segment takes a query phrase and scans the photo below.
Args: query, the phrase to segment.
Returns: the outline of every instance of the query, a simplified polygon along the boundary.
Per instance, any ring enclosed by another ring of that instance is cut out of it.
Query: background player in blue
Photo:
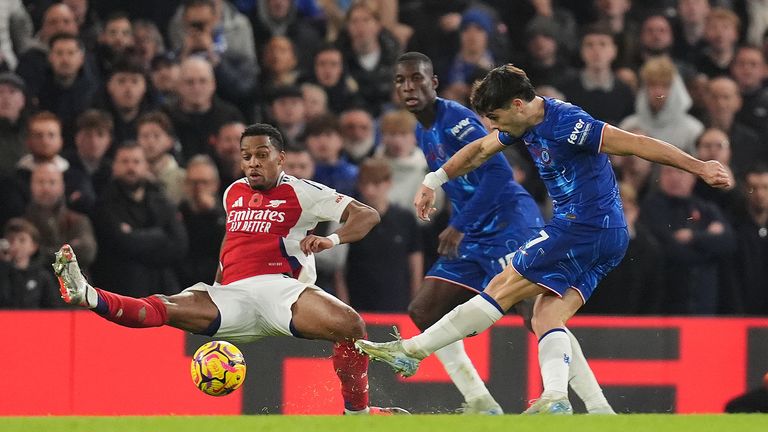
[[[473,87],[471,100],[476,111],[491,120],[496,131],[464,147],[439,169],[427,175],[415,199],[419,216],[425,220],[434,209],[434,189],[453,178],[465,175],[515,141],[522,141],[532,156],[554,204],[554,219],[514,254],[511,264],[492,280],[483,292],[453,310],[421,334],[410,339],[384,343],[358,341],[357,346],[375,359],[387,362],[396,370],[406,376],[414,374],[421,359],[448,344],[483,331],[503,316],[504,312],[523,299],[536,297],[532,326],[539,340],[539,359],[545,392],[525,413],[572,413],[567,391],[572,348],[564,329],[565,324],[590,296],[600,279],[620,262],[627,247],[628,237],[616,181],[606,154],[631,155],[682,169],[697,175],[712,187],[725,188],[732,183],[730,175],[719,162],[698,160],[665,142],[627,132],[594,119],[579,107],[557,100],[537,96],[524,71],[511,65],[494,68]]]
[[[501,272],[514,252],[543,228],[542,216],[533,198],[512,179],[512,170],[502,154],[494,154],[475,171],[442,184],[452,206],[452,216],[448,227],[440,234],[438,251],[442,256],[428,272],[420,289],[410,304],[409,313],[415,324],[423,331],[454,308],[470,299],[483,290],[494,276]],[[431,60],[421,53],[412,52],[401,55],[398,61],[394,80],[396,92],[401,103],[418,118],[416,133],[418,145],[423,150],[431,170],[436,170],[465,145],[486,135],[486,130],[475,113],[458,103],[437,97],[438,80],[434,74]],[[475,414],[502,414],[502,409],[489,393],[466,353],[462,341],[457,341],[435,352],[465,399],[464,412]],[[591,413],[613,413],[584,357],[576,339],[570,335],[573,347],[571,384]],[[533,300],[516,304],[516,309],[529,323],[533,308]]]

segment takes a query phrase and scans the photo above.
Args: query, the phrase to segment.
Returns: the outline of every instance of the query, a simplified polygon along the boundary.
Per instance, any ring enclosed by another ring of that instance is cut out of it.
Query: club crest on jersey
[[[551,158],[549,152],[545,149],[544,148],[541,152],[541,159],[544,164],[548,164],[551,162]]]
[[[261,207],[263,200],[263,195],[257,192],[252,195],[250,200],[247,207],[252,208]]]
[[[268,204],[264,207],[276,208],[283,204],[287,202],[286,200],[270,200]]]

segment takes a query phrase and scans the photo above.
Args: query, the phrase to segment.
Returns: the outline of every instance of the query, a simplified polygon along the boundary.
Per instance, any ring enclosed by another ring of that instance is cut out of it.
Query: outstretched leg
[[[368,378],[368,357],[358,351],[353,344],[355,340],[365,337],[365,325],[361,317],[352,308],[321,290],[306,289],[299,297],[292,307],[292,323],[297,335],[310,339],[321,339],[334,342],[333,359],[334,369],[341,383],[345,414],[399,414],[408,412],[399,408],[369,407]]]
[[[434,352],[453,382],[461,393],[465,400],[463,411],[468,414],[481,414],[498,415],[503,414],[503,410],[491,395],[465,351],[463,341],[457,341]],[[418,328],[423,331],[430,326],[455,307],[467,301],[477,294],[472,291],[450,282],[427,277],[409,306],[409,315]]]
[[[134,298],[120,295],[96,288],[87,283],[81,272],[74,252],[69,245],[65,245],[57,252],[53,267],[59,281],[62,298],[68,303],[89,308],[106,319],[123,326],[136,328],[157,327],[166,324],[189,332],[212,335],[216,332],[220,318],[218,309],[211,299],[207,292],[199,291],[185,292],[171,296],[160,295],[141,298]]]

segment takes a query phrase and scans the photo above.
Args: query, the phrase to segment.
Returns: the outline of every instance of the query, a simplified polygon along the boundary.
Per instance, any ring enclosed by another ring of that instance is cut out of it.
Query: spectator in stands
[[[163,55],[166,51],[162,35],[154,22],[140,19],[134,21],[132,28],[134,39],[134,45],[137,57],[141,60],[146,70],[150,70],[152,60],[156,57]]]
[[[183,29],[183,42],[179,51],[179,57],[182,61],[191,56],[200,56],[204,58],[212,65],[217,85],[216,91],[219,96],[243,109],[249,109],[253,102],[254,92],[257,86],[259,70],[252,50],[249,54],[229,49],[229,40],[223,38],[223,34],[217,31],[217,25],[219,18],[215,0],[196,0],[185,3],[182,17]]]
[[[313,75],[310,81],[319,85],[325,90],[328,96],[328,104],[331,112],[338,115],[344,110],[353,106],[359,106],[363,104],[363,100],[359,93],[359,87],[357,82],[345,71],[344,58],[341,50],[335,45],[328,44],[321,47],[315,55],[313,69]]]
[[[559,88],[562,83],[576,74],[576,70],[562,58],[557,42],[557,36],[558,29],[549,24],[540,23],[534,26],[527,27],[525,34],[526,42],[526,53],[523,67],[534,86],[541,86],[548,85]]]
[[[404,110],[400,110],[385,113],[380,120],[381,140],[381,146],[377,149],[376,156],[384,160],[389,164],[392,175],[392,185],[389,196],[390,202],[405,209],[415,210],[413,203],[413,198],[421,183],[425,174],[429,171],[425,157],[422,151],[417,148],[415,132],[417,122],[413,114]]]
[[[168,113],[181,144],[183,157],[186,161],[196,154],[209,153],[209,137],[214,135],[224,123],[235,121],[243,121],[242,115],[235,106],[215,96],[216,82],[211,64],[205,59],[198,57],[188,57],[181,62],[178,91],[179,97],[177,104],[168,108]]]
[[[111,14],[105,19],[103,28],[98,37],[98,44],[95,51],[97,59],[98,71],[102,77],[108,77],[112,75],[112,69],[115,64],[121,62],[128,60],[142,64],[142,60],[137,54],[135,47],[135,42],[132,25],[129,17],[125,12],[117,11]]]
[[[349,244],[340,244],[333,248],[325,250],[315,254],[317,277],[315,284],[344,302],[349,304],[349,296],[344,279],[344,271],[348,254]],[[315,165],[308,150],[286,150],[286,158],[283,166],[285,173],[299,178],[310,179],[314,178],[315,172]],[[326,236],[336,231],[342,225],[336,221],[319,222],[313,232],[319,236]]]
[[[16,164],[25,152],[24,135],[26,121],[25,110],[27,100],[25,94],[25,84],[19,76],[11,72],[0,73],[0,144],[0,176],[7,176],[13,174]]]
[[[144,69],[139,61],[125,59],[112,65],[110,74],[103,91],[95,96],[93,107],[109,112],[113,116],[114,126],[114,142],[121,143],[126,140],[133,140],[137,137],[136,122],[141,115],[157,108],[158,103],[153,93]]]
[[[593,3],[596,14],[596,22],[608,26],[613,34],[616,40],[618,48],[618,54],[617,65],[621,67],[625,67],[631,63],[631,59],[634,58],[637,50],[637,37],[639,33],[640,26],[629,13],[632,5],[631,0],[594,0]]]
[[[6,0],[0,7],[0,71],[12,71],[16,69],[18,62],[17,53],[22,53],[32,37],[32,21],[21,0]]]
[[[43,82],[48,63],[49,40],[52,36],[59,33],[77,34],[78,30],[73,12],[66,4],[54,3],[46,9],[40,29],[32,40],[27,44],[26,48],[19,57],[19,61],[15,72],[22,77],[27,87],[29,94],[37,95]]]
[[[137,121],[138,138],[137,143],[143,148],[149,166],[149,170],[152,175],[152,181],[158,185],[172,204],[178,205],[182,198],[184,190],[184,180],[186,176],[184,168],[180,167],[172,154],[176,141],[174,130],[170,120],[166,114],[158,111],[143,114]]]
[[[768,88],[763,84],[768,74],[765,55],[760,48],[753,46],[742,46],[737,51],[730,68],[731,76],[737,84],[741,94],[742,108],[736,115],[736,120],[758,132],[762,142],[768,141]]]
[[[234,121],[222,125],[211,139],[211,145],[213,149],[213,154],[220,180],[221,194],[232,183],[236,180],[242,178],[244,174],[240,165],[241,160],[240,145],[240,138],[247,126],[241,122]]]
[[[635,103],[635,113],[626,118],[620,123],[619,127],[626,130],[641,129],[649,136],[666,141],[689,153],[693,153],[695,140],[701,133],[704,128],[700,121],[686,113],[691,106],[692,101],[675,66],[670,59],[663,57],[657,57],[647,61],[640,70],[642,85]]]
[[[532,0],[530,3],[534,10],[534,15],[528,22],[528,26],[547,26],[557,28],[557,44],[563,50],[564,57],[569,58],[576,50],[578,46],[578,37],[576,21],[572,13],[567,8],[561,7],[552,0]]]
[[[50,40],[50,50],[48,56],[50,68],[46,74],[36,98],[40,109],[50,111],[57,115],[62,123],[65,146],[71,149],[74,139],[74,133],[76,117],[88,108],[94,94],[99,88],[98,78],[94,75],[90,69],[84,67],[85,57],[85,48],[81,40],[76,35],[60,33],[53,36]]]
[[[307,120],[329,113],[328,104],[328,97],[326,92],[321,86],[307,82],[300,85],[305,107]]]
[[[270,96],[269,115],[275,125],[282,133],[286,147],[290,149],[301,148],[300,138],[305,129],[306,123],[306,110],[301,89],[297,86],[283,86],[273,89]]]
[[[360,95],[365,101],[372,114],[378,117],[382,106],[391,100],[393,88],[392,78],[396,61],[401,49],[395,37],[382,26],[380,12],[372,0],[355,0],[347,11],[347,31],[340,36],[339,42],[351,75],[358,82]]]
[[[54,308],[62,307],[57,283],[47,263],[34,258],[38,248],[39,233],[31,223],[21,218],[14,218],[7,223],[4,229],[4,241],[0,246],[0,308],[23,309]]]
[[[246,16],[239,12],[230,1],[218,0],[213,0],[215,20],[213,24],[212,40],[217,46],[226,46],[226,50],[230,51],[240,57],[248,58],[250,62],[255,62],[257,58],[251,23]],[[168,32],[172,49],[180,52],[185,42],[185,22],[184,15],[189,7],[198,6],[207,6],[212,3],[207,0],[199,1],[195,0],[186,2],[178,7],[170,23]],[[200,21],[207,21],[208,16],[205,11],[195,11],[205,19]]]
[[[254,34],[254,38],[258,52],[262,52],[267,41],[274,36],[285,36],[292,40],[297,50],[297,56],[302,70],[310,70],[313,56],[323,39],[313,25],[297,13],[295,1],[289,0],[270,0],[268,1],[259,1],[250,18]]]
[[[213,160],[208,155],[196,155],[188,162],[184,182],[185,195],[179,206],[191,247],[186,256],[179,264],[177,272],[181,286],[190,286],[200,281],[208,283],[213,283],[218,266],[220,247],[225,232],[226,216],[219,193],[220,186],[219,179],[219,173]]]
[[[419,288],[423,274],[423,259],[420,228],[412,211],[391,204],[388,197],[391,186],[392,173],[387,162],[376,159],[368,159],[361,164],[358,187],[362,201],[377,210],[381,216],[381,222],[363,239],[350,245],[347,266],[346,280],[350,298],[350,305],[358,311],[392,312],[405,312],[415,290]]]
[[[632,91],[627,85],[617,78],[612,69],[612,64],[616,58],[617,48],[611,32],[606,26],[591,25],[584,31],[581,42],[581,58],[585,65],[577,74],[561,83],[559,88],[564,94],[568,101],[583,108],[594,117],[603,121],[616,125],[634,111],[634,95]]]
[[[263,53],[263,70],[261,86],[262,88],[262,93],[269,93],[274,87],[296,85],[302,72],[298,68],[298,61],[294,46],[290,39],[284,36],[274,36],[267,41]]]
[[[674,41],[673,56],[677,59],[692,65],[702,53],[706,45],[704,37],[707,17],[711,9],[710,0],[679,0],[677,4],[677,19],[674,26],[675,32]]]
[[[180,65],[174,53],[166,53],[165,54],[157,56],[150,62],[150,75],[152,84],[158,93],[159,101],[163,106],[168,107],[175,106],[178,102],[178,89],[180,78]]]
[[[376,133],[374,120],[370,113],[364,109],[360,108],[351,108],[346,110],[340,115],[339,120],[343,140],[344,144],[343,149],[346,159],[354,164],[358,164],[363,160],[373,155],[376,144]]]
[[[62,3],[68,6],[72,10],[79,31],[79,35],[85,46],[87,52],[92,52],[96,47],[98,36],[101,32],[103,26],[101,20],[98,15],[91,6],[89,0],[62,0]]]
[[[339,121],[331,114],[316,118],[308,123],[304,135],[306,146],[315,163],[315,175],[313,180],[330,187],[345,195],[356,196],[355,189],[357,180],[358,168],[346,160],[342,155],[343,143]]]
[[[637,70],[648,60],[654,57],[663,56],[671,56],[674,42],[674,36],[672,26],[668,18],[659,12],[645,17],[641,23],[637,49],[633,62],[629,65],[633,70]]]
[[[95,201],[95,193],[90,183],[75,175],[74,171],[70,170],[70,163],[60,155],[63,144],[60,121],[54,114],[44,111],[31,116],[27,124],[27,133],[26,142],[29,153],[20,159],[17,165],[16,177],[24,192],[24,196],[29,196],[29,189],[31,174],[36,166],[43,163],[52,163],[64,174],[65,188],[65,195],[67,199],[67,205],[74,210],[87,214],[92,208]]]
[[[736,278],[733,289],[738,292],[741,299],[741,308],[734,312],[755,315],[768,315],[768,267],[766,263],[768,259],[768,167],[764,165],[756,165],[746,172],[744,179],[744,190],[747,202],[746,211],[735,224],[734,228],[737,247],[732,264],[734,274]]]
[[[128,142],[117,149],[113,166],[113,179],[100,198],[93,220],[100,251],[92,270],[94,283],[114,292],[135,297],[143,297],[154,293],[175,294],[181,290],[173,268],[186,256],[188,244],[186,231],[175,208],[167,199],[157,186],[149,181],[150,176],[148,164],[142,148],[136,143]]]
[[[663,268],[665,260],[664,249],[652,232],[638,219],[640,212],[638,196],[634,188],[626,183],[620,183],[620,192],[622,199],[624,213],[630,237],[629,245],[623,261],[601,281],[600,290],[596,291],[582,310],[586,313],[605,314],[660,314],[665,285]]]
[[[736,178],[731,174],[734,180],[731,189],[713,189],[697,179],[693,193],[698,198],[715,203],[731,223],[743,213],[745,206],[744,199],[740,189],[736,187]],[[726,133],[716,128],[707,128],[697,140],[696,145],[696,157],[703,161],[716,160],[730,171],[731,153],[731,144]]]
[[[34,168],[31,178],[31,200],[26,209],[24,217],[33,224],[40,234],[38,244],[42,262],[47,263],[54,259],[54,254],[65,242],[78,248],[78,261],[81,267],[88,271],[96,256],[97,246],[91,223],[87,216],[67,208],[64,195],[64,178],[58,167],[51,163],[41,163]]]
[[[70,152],[67,156],[74,179],[84,179],[92,185],[97,197],[101,195],[102,190],[111,178],[111,161],[107,156],[112,144],[113,119],[107,112],[91,109],[84,112],[79,116],[76,123],[75,144],[75,151]],[[78,182],[83,180],[74,180]]]
[[[640,220],[648,227],[664,246],[666,257],[662,270],[665,281],[663,288],[662,306],[657,312],[663,314],[713,314],[717,312],[720,292],[718,265],[721,259],[729,255],[734,247],[734,239],[731,227],[715,204],[691,196],[696,178],[689,173],[667,166],[661,166],[659,177],[659,191],[647,199],[641,207]]]
[[[490,48],[490,41],[495,33],[493,18],[484,9],[473,8],[464,12],[461,21],[459,37],[460,42],[457,52],[451,52],[449,58],[438,60],[438,76],[443,77],[443,88],[441,92],[442,96],[463,103],[467,102],[471,85],[477,77],[481,76],[495,65],[506,60],[505,58],[498,58],[498,52],[493,52]]]
[[[748,167],[757,162],[768,163],[768,147],[760,138],[755,131],[737,121],[736,116],[742,106],[742,101],[738,86],[731,78],[720,76],[709,81],[706,99],[707,125],[711,127],[719,128],[727,133],[732,147],[732,158],[731,165],[737,177],[741,178]]]
[[[704,37],[706,42],[706,46],[695,63],[696,69],[710,77],[714,77],[722,75],[728,75],[729,67],[734,58],[739,37],[740,21],[738,17],[733,11],[720,7],[712,8],[706,19]]]

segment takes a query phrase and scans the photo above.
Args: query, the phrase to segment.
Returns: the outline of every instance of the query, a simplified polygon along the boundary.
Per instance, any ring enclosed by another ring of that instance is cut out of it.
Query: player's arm
[[[634,134],[606,124],[603,133],[603,139],[601,148],[602,152],[615,155],[635,155],[647,160],[675,167],[689,172],[698,176],[708,184],[718,188],[727,188],[731,186],[732,179],[727,169],[717,161],[702,161],[691,156],[672,145],[666,142],[646,136]]]
[[[479,138],[463,147],[457,152],[438,170],[427,174],[414,200],[418,217],[423,220],[429,220],[430,214],[437,210],[433,207],[435,196],[434,190],[451,179],[461,176],[477,168],[494,155],[502,150],[506,146],[499,140],[497,130]]]
[[[300,247],[305,254],[314,253],[331,248],[342,243],[351,243],[362,239],[375,226],[380,222],[380,216],[376,210],[353,199],[346,207],[343,212],[340,220],[343,224],[337,231],[325,237],[310,235],[301,240]]]

